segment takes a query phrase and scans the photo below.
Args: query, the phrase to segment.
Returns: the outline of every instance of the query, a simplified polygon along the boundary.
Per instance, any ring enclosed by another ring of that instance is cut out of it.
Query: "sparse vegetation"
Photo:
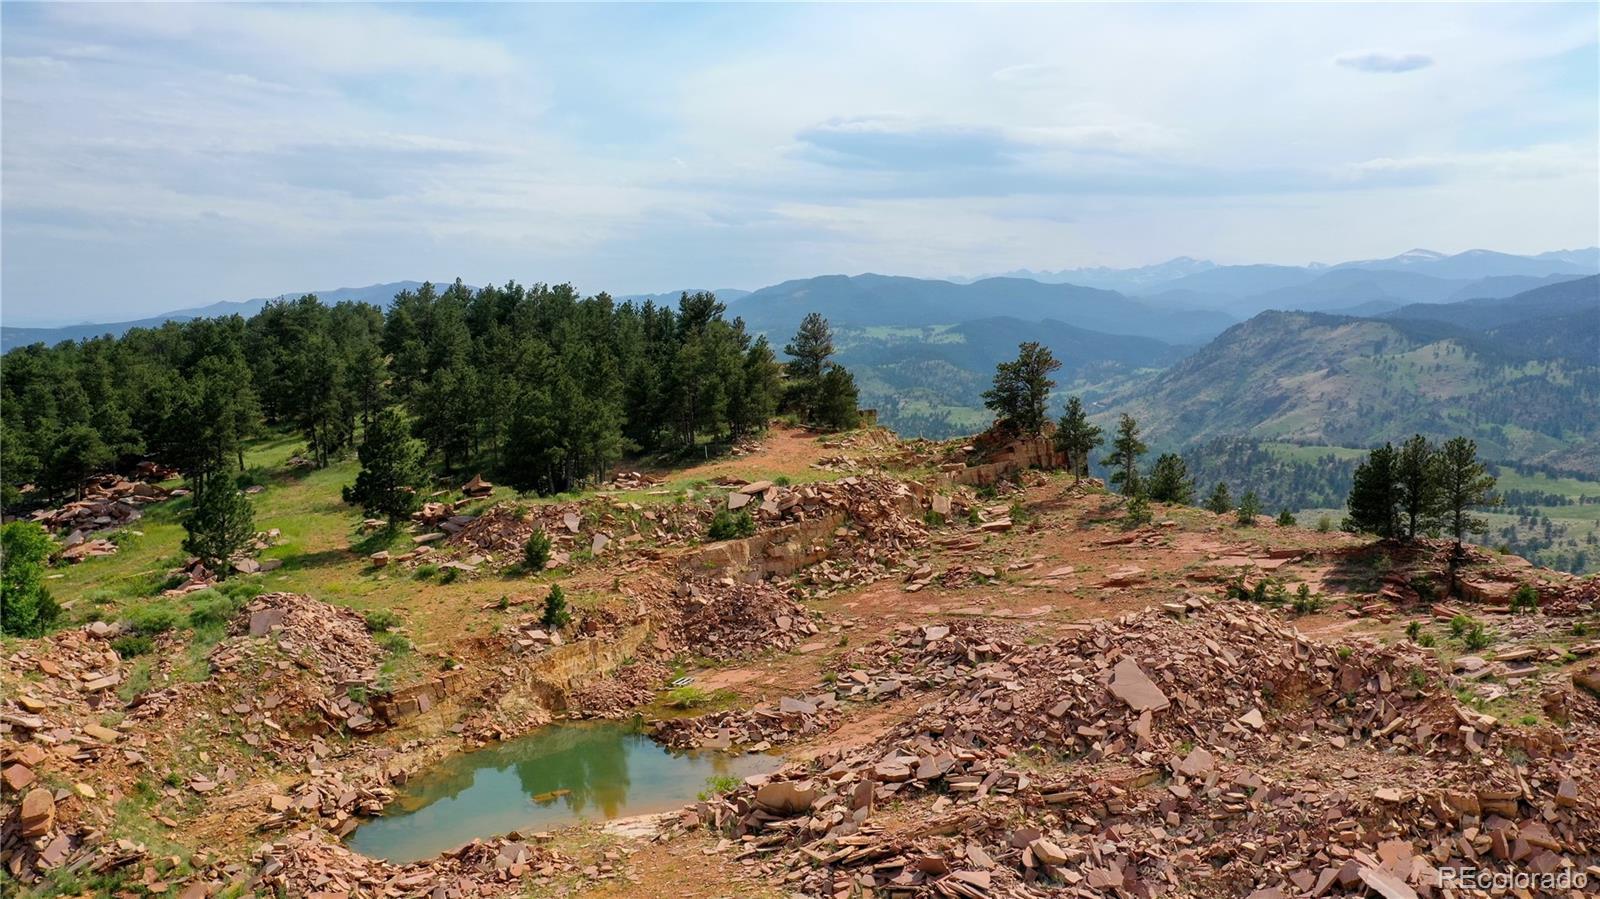
[[[744,510],[732,511],[723,508],[715,514],[707,530],[708,540],[718,541],[742,538],[754,535],[756,528],[755,521],[749,512]]]
[[[559,584],[552,584],[544,600],[541,621],[545,628],[558,630],[564,628],[571,622],[571,614],[563,591]]]

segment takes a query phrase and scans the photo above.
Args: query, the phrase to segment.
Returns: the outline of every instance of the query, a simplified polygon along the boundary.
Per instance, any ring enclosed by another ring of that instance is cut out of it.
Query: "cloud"
[[[1429,67],[1435,63],[1431,55],[1419,52],[1397,53],[1381,51],[1365,51],[1340,55],[1334,61],[1336,65],[1369,73],[1386,74],[1394,74],[1407,72]]]
[[[922,171],[945,168],[989,168],[1007,166],[1016,147],[999,130],[981,126],[926,123],[890,117],[862,117],[833,119],[804,129],[795,136],[819,161],[843,167],[865,167],[912,171]]]

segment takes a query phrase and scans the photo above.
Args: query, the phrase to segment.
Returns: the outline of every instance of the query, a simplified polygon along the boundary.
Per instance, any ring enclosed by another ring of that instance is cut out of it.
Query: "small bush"
[[[164,605],[147,605],[133,608],[127,618],[129,629],[137,635],[152,636],[172,630],[180,624],[180,615],[177,609]]]
[[[1589,631],[1587,625],[1583,622],[1574,622],[1571,626],[1570,630],[1572,635],[1578,637],[1583,637],[1588,635]]]
[[[941,528],[945,525],[946,520],[944,515],[936,511],[930,509],[925,512],[924,517],[924,522],[925,526],[931,529]]]
[[[1019,499],[1014,501],[1010,506],[1008,513],[1014,524],[1019,525],[1025,525],[1033,519],[1033,514],[1028,508],[1023,501]]]
[[[1353,656],[1353,648],[1348,646],[1341,646],[1337,648],[1336,653],[1337,657],[1342,660],[1347,660]]]
[[[411,641],[401,633],[391,631],[378,635],[375,642],[393,657],[403,655],[411,651],[413,647]]]
[[[1316,530],[1320,533],[1330,533],[1333,529],[1334,523],[1330,516],[1326,515],[1322,515],[1318,520],[1316,526]]]
[[[718,796],[728,793],[739,787],[742,782],[737,776],[726,774],[710,775],[706,780],[706,789],[699,792],[698,797],[701,801],[707,801]]]
[[[1515,613],[1530,613],[1538,611],[1539,605],[1539,598],[1537,590],[1531,584],[1521,584],[1510,599],[1510,612]]]
[[[525,568],[530,572],[535,573],[543,571],[550,557],[552,542],[550,537],[541,529],[533,532],[525,542],[523,560]]]
[[[1491,632],[1480,622],[1474,622],[1462,637],[1464,647],[1469,650],[1481,650],[1492,644],[1494,638]]]
[[[229,594],[224,593],[219,595],[202,595],[192,601],[188,619],[191,627],[198,629],[224,626],[242,606],[242,601]]]
[[[1297,523],[1294,515],[1286,508],[1280,511],[1275,522],[1280,526],[1292,526]]]
[[[1237,510],[1237,522],[1240,527],[1250,527],[1254,525],[1256,517],[1260,513],[1259,501],[1254,491],[1250,490],[1246,492],[1240,501]]]
[[[451,567],[442,569],[439,575],[439,581],[440,585],[454,583],[461,575],[461,570],[454,567]]]
[[[364,621],[369,632],[376,634],[387,632],[400,623],[400,617],[392,610],[384,609],[367,611],[364,616]]]
[[[1414,620],[1408,623],[1405,631],[1407,638],[1413,642],[1417,641],[1421,634],[1422,621]]]
[[[571,622],[571,614],[561,588],[559,584],[553,584],[545,599],[543,613],[541,621],[545,628],[558,629],[566,627]]]
[[[111,646],[121,658],[127,659],[146,654],[153,649],[153,641],[150,636],[139,634],[130,634],[117,637],[111,641]]]
[[[792,482],[788,476],[779,476],[773,480],[775,485],[781,487],[790,487]]]
[[[1145,526],[1153,519],[1148,500],[1141,494],[1133,497],[1127,504],[1127,516],[1123,525],[1129,528]]]
[[[968,509],[966,518],[969,525],[976,526],[982,523],[982,519],[981,514],[976,507]]]
[[[439,573],[439,567],[432,563],[426,563],[418,565],[413,574],[416,579],[425,580],[432,578]]]
[[[1464,614],[1458,614],[1451,619],[1449,623],[1450,634],[1457,639],[1461,639],[1474,624],[1473,620],[1468,616]]]
[[[693,686],[681,686],[667,692],[664,701],[668,706],[683,710],[688,710],[708,704],[711,700],[711,694],[701,688]]]
[[[1434,634],[1425,632],[1420,635],[1417,641],[1418,645],[1425,648],[1430,648],[1436,645],[1436,638]]]
[[[1323,605],[1322,598],[1311,593],[1309,586],[1303,582],[1299,586],[1292,604],[1292,608],[1295,614],[1310,614],[1320,611]]]
[[[707,533],[708,538],[712,541],[719,541],[753,536],[756,529],[755,521],[748,511],[742,510],[735,512],[724,509],[718,511],[713,518]]]

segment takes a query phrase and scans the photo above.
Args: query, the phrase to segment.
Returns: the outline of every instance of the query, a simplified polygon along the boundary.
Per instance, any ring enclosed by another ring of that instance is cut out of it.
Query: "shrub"
[[[1452,636],[1459,639],[1463,637],[1468,630],[1473,626],[1474,622],[1470,617],[1464,614],[1458,614],[1451,619],[1449,623],[1449,628]]]
[[[190,626],[197,629],[223,626],[229,621],[242,605],[242,601],[231,595],[210,591],[213,595],[202,595],[192,601],[188,619]]]
[[[384,609],[367,611],[364,616],[364,621],[369,632],[377,634],[387,632],[400,623],[400,617],[392,610]]]
[[[1494,637],[1481,622],[1474,622],[1468,629],[1463,637],[1463,645],[1469,650],[1481,650],[1492,644]]]
[[[695,708],[711,702],[711,694],[698,687],[686,685],[669,690],[664,698],[664,702],[671,707],[684,710]]]
[[[728,793],[739,787],[742,781],[739,777],[728,774],[716,774],[709,776],[706,780],[706,790],[699,791],[698,798],[702,801],[706,801],[720,795]]]
[[[1129,528],[1142,526],[1147,524],[1153,519],[1148,500],[1141,494],[1133,497],[1127,504],[1127,517],[1124,524]]]
[[[1414,620],[1408,623],[1405,631],[1407,638],[1413,642],[1417,641],[1421,634],[1422,621]]]
[[[0,632],[14,636],[40,636],[50,629],[60,617],[61,609],[44,585],[44,569],[54,545],[42,527],[33,522],[13,521],[0,528]]]
[[[1320,611],[1323,605],[1321,597],[1312,595],[1308,584],[1301,583],[1292,604],[1293,611],[1297,614],[1310,614]]]
[[[1317,520],[1316,530],[1320,533],[1328,533],[1332,531],[1334,523],[1329,515],[1323,515]]]
[[[1536,612],[1539,607],[1539,598],[1537,590],[1531,584],[1521,584],[1510,599],[1510,611],[1514,613],[1527,613]]]
[[[1260,511],[1258,498],[1253,490],[1249,490],[1241,497],[1237,510],[1237,522],[1242,527],[1249,527],[1254,525],[1256,517]]]
[[[439,573],[439,567],[432,563],[424,563],[417,566],[413,574],[414,578],[424,580],[429,579]]]
[[[535,573],[542,571],[545,567],[550,557],[552,542],[550,538],[543,530],[539,529],[534,531],[525,542],[523,560],[525,568],[529,571]]]
[[[153,645],[152,637],[143,634],[127,634],[116,638],[111,641],[111,646],[121,658],[128,659],[151,652]]]
[[[1280,526],[1292,526],[1297,523],[1294,515],[1286,508],[1281,510],[1275,522]]]
[[[392,656],[398,656],[410,652],[413,647],[411,641],[401,633],[391,631],[379,635],[375,641]]]
[[[146,636],[152,636],[172,630],[180,624],[180,614],[176,609],[165,605],[147,605],[133,608],[129,613],[127,621],[130,630],[135,634]]]
[[[545,599],[542,619],[542,623],[546,628],[559,629],[568,625],[571,620],[571,614],[569,610],[562,590],[559,584],[552,584],[550,590]]]
[[[1019,499],[1012,502],[1007,513],[1015,525],[1022,525],[1026,524],[1032,520],[1033,514],[1022,500]]]
[[[924,525],[931,529],[943,527],[945,524],[945,516],[938,512],[930,509],[925,512],[924,517]]]
[[[1425,648],[1430,648],[1436,645],[1436,638],[1434,634],[1425,632],[1421,634],[1417,641],[1418,645]]]
[[[448,567],[441,570],[439,576],[439,583],[443,585],[452,583],[459,579],[461,573],[460,569],[453,567]]]
[[[748,511],[742,510],[735,512],[724,509],[718,511],[713,518],[708,531],[708,538],[713,541],[719,541],[752,536],[756,529],[755,521]]]

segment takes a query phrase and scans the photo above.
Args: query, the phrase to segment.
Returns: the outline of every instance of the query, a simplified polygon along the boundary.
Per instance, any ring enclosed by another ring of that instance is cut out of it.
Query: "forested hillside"
[[[1421,433],[1436,438],[1463,433],[1475,439],[1488,459],[1531,462],[1591,474],[1600,473],[1600,461],[1592,453],[1600,428],[1600,365],[1559,358],[1535,359],[1496,344],[1491,336],[1435,321],[1383,321],[1309,313],[1268,312],[1236,326],[1187,359],[1145,383],[1129,384],[1112,396],[1112,405],[1129,408],[1148,425],[1153,443],[1181,445],[1230,435],[1329,445],[1366,447],[1399,434]]]
[[[8,505],[20,499],[15,488],[32,483],[41,497],[69,494],[91,473],[144,456],[188,472],[242,465],[242,441],[266,428],[292,428],[304,437],[312,465],[352,448],[360,428],[393,402],[403,404],[416,437],[444,469],[482,468],[525,490],[556,493],[604,470],[628,451],[679,451],[710,438],[732,439],[764,425],[780,406],[781,368],[767,339],[750,335],[710,293],[684,294],[676,305],[619,303],[605,295],[580,297],[569,285],[470,289],[458,282],[440,291],[429,284],[399,293],[386,311],[368,303],[324,304],[311,295],[292,302],[272,302],[249,319],[236,315],[129,331],[125,336],[18,349],[3,358],[3,450]],[[855,393],[848,374],[820,354],[807,378],[790,379],[790,398],[811,413],[853,415]]]

